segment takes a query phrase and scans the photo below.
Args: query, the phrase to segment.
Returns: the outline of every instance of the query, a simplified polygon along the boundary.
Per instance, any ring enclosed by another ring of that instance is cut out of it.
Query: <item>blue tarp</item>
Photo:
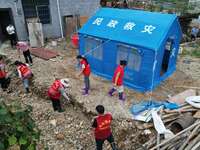
[[[179,107],[180,106],[175,103],[170,103],[166,101],[161,102],[153,101],[144,101],[138,104],[134,104],[131,108],[131,112],[133,115],[137,115],[142,112],[146,110],[152,109],[153,108],[157,108],[161,106],[164,106],[165,109],[178,109]]]
[[[91,18],[89,20],[79,31],[79,33],[97,37],[100,38],[108,39],[121,42],[138,46],[146,47],[150,49],[157,50],[160,46],[168,31],[172,24],[176,19],[176,15],[170,14],[163,14],[154,12],[150,12],[138,10],[118,9],[106,8],[102,8]]]

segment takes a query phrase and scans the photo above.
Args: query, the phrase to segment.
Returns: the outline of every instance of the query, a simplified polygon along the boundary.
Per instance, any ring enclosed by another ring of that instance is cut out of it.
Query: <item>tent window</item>
[[[127,65],[128,69],[138,71],[140,70],[141,60],[141,56],[138,52],[136,48],[122,45],[119,45],[118,48],[117,60],[117,64],[121,63],[120,62],[120,60],[125,60],[127,61]]]
[[[103,49],[102,40],[97,39],[89,37],[86,37],[85,42],[85,53],[87,53],[89,57],[90,56],[91,56],[99,60],[102,60],[103,58]]]

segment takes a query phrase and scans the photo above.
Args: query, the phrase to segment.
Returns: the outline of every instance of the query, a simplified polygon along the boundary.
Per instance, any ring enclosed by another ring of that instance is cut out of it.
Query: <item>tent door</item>
[[[168,71],[171,57],[173,54],[173,47],[174,43],[173,39],[171,39],[169,38],[166,43],[165,48],[164,54],[162,62],[162,67],[160,73],[161,76],[167,72]]]

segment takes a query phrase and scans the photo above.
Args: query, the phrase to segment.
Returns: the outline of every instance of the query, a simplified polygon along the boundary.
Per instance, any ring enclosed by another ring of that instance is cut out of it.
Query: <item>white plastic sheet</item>
[[[166,139],[169,138],[174,135],[170,130],[166,129],[163,122],[160,117],[157,113],[156,111],[152,111],[152,115],[154,126],[156,130],[158,133],[159,134],[164,134],[164,135]]]

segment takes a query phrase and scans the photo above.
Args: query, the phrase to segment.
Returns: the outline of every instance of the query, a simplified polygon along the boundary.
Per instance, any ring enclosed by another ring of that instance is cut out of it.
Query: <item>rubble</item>
[[[132,116],[129,111],[131,105],[143,99],[148,99],[149,95],[138,93],[128,89],[125,89],[127,99],[124,105],[120,102],[116,96],[111,98],[107,96],[107,92],[111,86],[110,82],[94,75],[91,76],[92,89],[90,95],[84,98],[80,93],[82,79],[76,78],[76,49],[69,49],[66,51],[58,50],[62,59],[58,57],[52,60],[55,61],[47,61],[34,57],[33,59],[34,63],[31,67],[35,76],[31,89],[32,93],[28,95],[24,94],[24,88],[16,77],[13,78],[11,85],[12,93],[8,95],[5,93],[1,94],[11,101],[16,101],[20,103],[25,107],[27,105],[31,105],[33,109],[32,115],[38,127],[41,131],[41,141],[37,144],[41,147],[47,147],[50,149],[63,150],[67,149],[71,150],[84,149],[95,149],[95,142],[91,134],[91,121],[95,114],[95,106],[98,104],[102,104],[106,106],[106,111],[110,111],[114,115],[113,128],[113,134],[120,149],[127,150],[132,150],[147,147],[153,147],[156,143],[156,135],[152,123],[146,123],[136,122],[132,120]],[[46,95],[47,89],[54,79],[54,76],[61,78],[69,78],[73,85],[70,91],[70,98],[74,101],[73,105],[62,100],[62,105],[65,110],[64,113],[53,112],[52,106]],[[179,69],[173,76],[163,83],[160,87],[156,89],[152,96],[156,99],[164,100],[170,95],[174,95],[184,90],[180,87],[174,88],[174,81],[177,85],[196,86],[200,83],[192,79],[186,75]],[[180,113],[183,114],[189,111],[190,112],[195,113],[199,110],[187,104],[183,104],[180,109],[172,111],[164,110],[161,117],[163,121],[167,126],[179,117]],[[16,61],[15,51],[7,51],[9,60]],[[58,46],[62,49],[63,45],[58,42]],[[12,69],[14,69],[12,65],[8,66]],[[143,145],[140,143],[144,143],[148,141],[149,142]],[[108,143],[104,146],[109,148]],[[51,48],[51,45],[47,45],[48,48]],[[147,134],[143,134],[145,130]]]

